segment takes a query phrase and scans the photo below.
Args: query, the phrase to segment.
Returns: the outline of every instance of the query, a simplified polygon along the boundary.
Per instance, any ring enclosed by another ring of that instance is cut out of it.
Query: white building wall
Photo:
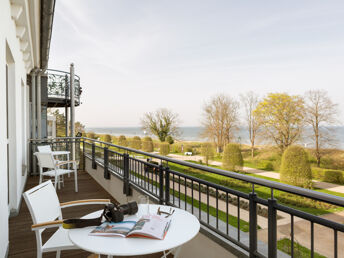
[[[14,212],[18,210],[20,204],[21,196],[26,179],[27,172],[23,173],[23,169],[27,164],[27,150],[26,146],[27,140],[27,111],[28,105],[27,86],[26,82],[27,72],[33,68],[34,59],[32,53],[33,48],[38,48],[32,42],[31,35],[29,11],[29,7],[38,1],[18,0],[19,1],[0,0],[0,230],[0,257],[5,257],[8,246],[8,218],[11,211]],[[9,96],[9,126],[10,132],[9,179],[7,175],[7,134],[6,97],[6,67],[9,57],[13,63],[10,67]],[[17,12],[17,18],[12,18],[14,5],[21,6],[21,12]],[[26,22],[25,34],[18,36],[19,23],[22,29]],[[28,44],[24,52],[20,51],[24,41]],[[9,196],[10,202],[8,205],[8,180],[9,182]],[[39,33],[39,22],[36,29]],[[27,59],[24,62],[24,53]]]

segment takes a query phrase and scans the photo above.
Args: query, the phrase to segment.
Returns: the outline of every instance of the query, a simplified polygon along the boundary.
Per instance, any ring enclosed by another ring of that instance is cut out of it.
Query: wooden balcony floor
[[[20,211],[18,216],[10,218],[9,223],[9,257],[16,257],[21,258],[30,257],[36,257],[36,244],[35,233],[31,231],[32,220],[28,209],[24,200],[23,199],[21,206]],[[73,175],[69,178],[65,176],[65,186],[58,190],[58,194],[60,202],[84,199],[103,198],[108,198],[115,202],[115,201],[102,187],[85,172],[79,172],[78,177],[79,193],[74,193],[74,180]],[[63,209],[63,218],[78,218],[93,211],[101,209],[103,206],[95,205],[84,205],[86,206],[72,207]],[[62,251],[61,257],[92,257],[90,253],[80,250],[75,250],[71,251]],[[30,189],[38,184],[38,177],[32,177],[28,177],[25,189]],[[52,229],[47,229],[43,234],[43,243],[55,231]],[[130,256],[133,257],[139,257],[152,258],[161,257],[163,253],[156,253],[156,254],[141,256]],[[51,252],[43,254],[43,257],[56,257],[56,253]]]

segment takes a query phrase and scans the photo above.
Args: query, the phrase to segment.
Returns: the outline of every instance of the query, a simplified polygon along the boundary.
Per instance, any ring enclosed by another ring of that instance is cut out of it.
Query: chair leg
[[[61,254],[61,251],[59,249],[56,253],[56,258],[60,258]]]
[[[75,184],[75,192],[78,192],[77,176],[77,169],[74,170]]]
[[[70,156],[71,155],[67,154],[67,160],[70,160]],[[68,164],[67,167],[68,171],[70,168],[70,164]],[[70,177],[70,173],[68,173],[68,177]]]
[[[61,187],[61,179],[59,175],[58,177],[58,188],[60,191]]]

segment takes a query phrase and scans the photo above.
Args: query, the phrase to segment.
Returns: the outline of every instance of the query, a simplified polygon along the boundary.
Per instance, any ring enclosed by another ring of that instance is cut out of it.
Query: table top
[[[84,250],[98,254],[121,256],[141,255],[150,254],[167,250],[177,247],[186,243],[196,236],[200,228],[200,224],[197,218],[189,212],[174,207],[175,211],[171,218],[172,218],[171,224],[164,240],[160,240],[141,238],[132,238],[97,236],[90,236],[89,234],[95,227],[91,227],[81,228],[69,230],[69,238],[75,245]],[[169,206],[157,205],[150,204],[149,207],[150,214],[156,214],[159,207],[165,211],[169,211]],[[95,218],[100,216],[102,210],[88,214],[82,218]],[[126,216],[126,219],[138,219],[138,215],[132,215],[130,216]],[[140,204],[138,214],[143,214],[139,211],[143,209],[145,204]]]
[[[53,155],[61,155],[70,154],[70,151],[52,151]]]

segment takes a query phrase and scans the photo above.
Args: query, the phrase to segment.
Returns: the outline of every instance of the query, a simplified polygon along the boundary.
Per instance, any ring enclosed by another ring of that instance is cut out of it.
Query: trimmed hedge
[[[312,169],[312,175],[314,178],[315,179],[326,182],[338,184],[344,184],[344,171],[336,170],[325,169],[314,167]]]
[[[170,144],[165,142],[161,142],[163,143],[160,143],[160,154],[165,156],[169,154],[170,152]]]
[[[120,135],[118,139],[118,145],[126,147],[128,146],[128,143],[126,137],[124,135]]]
[[[153,142],[151,137],[147,136],[145,138],[144,136],[142,143],[142,147],[143,151],[148,152],[153,152],[154,150]]]
[[[235,171],[239,171],[242,169],[243,165],[243,158],[241,152],[240,146],[237,144],[229,144],[225,147],[222,160],[223,164],[223,166],[226,170]]]
[[[142,148],[142,144],[141,139],[139,136],[134,136],[130,141],[130,147],[134,149],[137,149],[138,150]]]
[[[310,165],[306,151],[302,147],[298,146],[289,146],[283,153],[281,166],[280,175],[281,182],[289,184],[306,188],[312,188],[312,174]]]

